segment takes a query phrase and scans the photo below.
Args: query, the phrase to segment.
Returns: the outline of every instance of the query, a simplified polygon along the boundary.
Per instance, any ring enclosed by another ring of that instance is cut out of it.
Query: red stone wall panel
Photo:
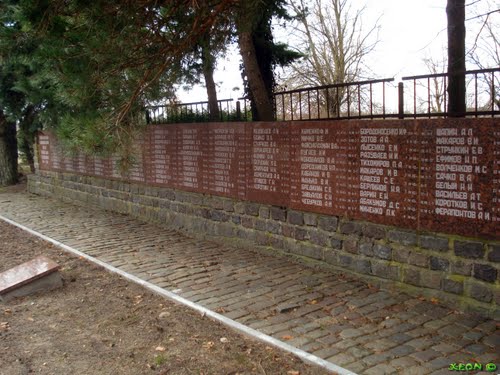
[[[290,128],[289,123],[282,122],[270,123],[257,122],[246,124],[246,136],[249,142],[247,173],[247,199],[255,202],[271,204],[281,206],[285,206],[289,205],[290,199],[290,169],[291,165],[290,154]]]
[[[359,190],[358,207],[359,211],[357,218],[370,221],[416,228],[418,219],[417,207],[418,201],[418,168],[419,162],[418,143],[418,130],[415,122],[391,121],[380,125],[372,122],[366,123],[360,122],[358,126],[358,137],[353,137],[358,149],[357,157],[359,161]]]
[[[50,149],[51,145],[50,133],[40,132],[37,135],[38,154],[38,158],[39,168],[43,170],[47,170],[50,169],[50,163],[51,159],[50,155],[51,153]]]
[[[145,157],[146,179],[148,183],[173,188],[177,179],[177,127],[173,125],[171,126],[150,126],[147,130],[148,140],[145,144]]]
[[[89,174],[106,178],[116,178],[226,197],[363,220],[414,229],[500,239],[500,119],[481,118],[477,119],[440,119],[369,121],[344,121],[256,123],[228,123],[165,125],[148,127],[143,138],[136,142],[136,162],[126,175],[122,176],[117,155],[106,159],[67,155],[62,152],[55,137],[47,131],[38,135],[40,169]]]
[[[180,125],[176,125],[177,131],[177,179],[175,187],[179,189],[203,193],[207,190],[204,177],[204,160],[208,153],[207,128],[207,124],[184,124]]]
[[[204,160],[204,169],[205,173],[204,178],[206,182],[205,188],[207,193],[217,195],[235,198],[246,196],[246,184],[241,182],[245,180],[246,174],[246,153],[247,143],[245,137],[245,125],[240,123],[236,124],[230,123],[216,123],[212,124],[207,124],[207,134],[206,138],[207,148]]]
[[[500,206],[498,200],[498,170],[499,134],[495,127],[495,120],[487,119],[461,119],[435,120],[431,128],[426,121],[418,121],[421,133],[420,146],[422,161],[420,187],[421,195],[419,224],[421,229],[433,230],[479,237],[500,237]]]

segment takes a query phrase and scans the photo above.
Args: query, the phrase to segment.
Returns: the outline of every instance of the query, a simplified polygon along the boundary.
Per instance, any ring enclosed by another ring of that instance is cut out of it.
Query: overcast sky
[[[446,0],[351,0],[353,8],[361,7],[366,4],[363,23],[370,26],[380,17],[379,43],[373,54],[368,58],[367,62],[373,73],[373,78],[385,78],[394,77],[397,81],[403,76],[423,74],[427,74],[428,70],[423,63],[423,58],[432,56],[439,60],[446,54],[447,37],[446,28]],[[240,60],[236,46],[232,46],[225,59],[218,60],[218,68],[215,74],[215,80],[218,86],[218,99],[236,98],[242,95],[242,83],[239,68]],[[182,102],[202,101],[206,100],[206,92],[204,87],[196,87],[189,91],[179,90],[178,95]],[[475,4],[466,8],[466,19],[474,16],[476,12],[489,12],[488,0],[480,0]],[[471,20],[466,23],[468,39],[473,41],[480,27],[479,20]],[[280,30],[276,30],[276,40],[293,44],[293,40],[287,40],[289,34]],[[474,2],[477,0],[468,0],[465,4]],[[233,91],[235,87],[239,87],[240,91]],[[497,9],[500,5],[497,0]],[[499,16],[495,15],[497,21]]]

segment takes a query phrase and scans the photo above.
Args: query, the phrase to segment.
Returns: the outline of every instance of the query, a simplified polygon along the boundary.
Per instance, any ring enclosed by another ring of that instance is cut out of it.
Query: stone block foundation
[[[281,207],[203,194],[67,173],[41,171],[37,174],[29,176],[28,188],[31,193],[58,198],[73,203],[97,207],[185,231],[193,235],[203,235],[231,242],[235,244],[287,255],[300,261],[358,276],[374,285],[389,289],[394,288],[411,294],[432,298],[449,306],[496,318],[500,317],[500,242],[438,233],[420,232],[339,217],[299,211]]]

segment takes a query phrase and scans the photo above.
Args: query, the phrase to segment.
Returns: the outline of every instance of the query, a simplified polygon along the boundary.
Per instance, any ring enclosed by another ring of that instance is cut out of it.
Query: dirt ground
[[[0,272],[43,254],[56,261],[60,266],[64,283],[62,288],[55,290],[0,303],[0,375],[41,374],[63,375],[68,374],[134,374],[284,374],[288,375],[323,374],[328,372],[305,364],[295,357],[245,337],[191,310],[167,300],[98,267],[82,259],[77,258],[0,220]]]

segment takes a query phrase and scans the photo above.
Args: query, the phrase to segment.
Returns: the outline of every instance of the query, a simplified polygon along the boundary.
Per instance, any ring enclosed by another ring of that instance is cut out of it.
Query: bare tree
[[[378,42],[378,22],[365,28],[362,19],[365,8],[353,9],[348,0],[291,0],[290,5],[298,20],[293,29],[299,41],[297,48],[306,55],[297,63],[292,64],[284,83],[290,89],[312,86],[349,83],[360,79],[367,69],[364,64],[365,59],[374,49]],[[328,90],[321,99],[324,103],[329,102],[329,113],[339,113],[348,92],[344,86],[335,90]]]
[[[472,48],[468,52],[469,62],[480,69],[495,68],[500,67],[500,13],[495,13],[489,12],[485,14],[477,14],[472,18],[480,22],[480,27],[479,31],[475,37]],[[480,89],[479,95],[483,94],[488,95],[488,99],[486,107],[492,109],[495,105],[500,111],[500,78],[498,73],[484,73],[481,78],[482,87]],[[488,8],[493,9],[493,4],[488,1]]]
[[[427,99],[425,103],[428,107],[429,113],[443,113],[445,110],[445,97],[446,77],[436,77],[436,76],[429,79],[427,88],[428,92]],[[445,73],[447,62],[445,56],[441,59],[437,59],[434,57],[423,58],[423,61],[427,68],[430,74],[434,75],[436,74]]]

